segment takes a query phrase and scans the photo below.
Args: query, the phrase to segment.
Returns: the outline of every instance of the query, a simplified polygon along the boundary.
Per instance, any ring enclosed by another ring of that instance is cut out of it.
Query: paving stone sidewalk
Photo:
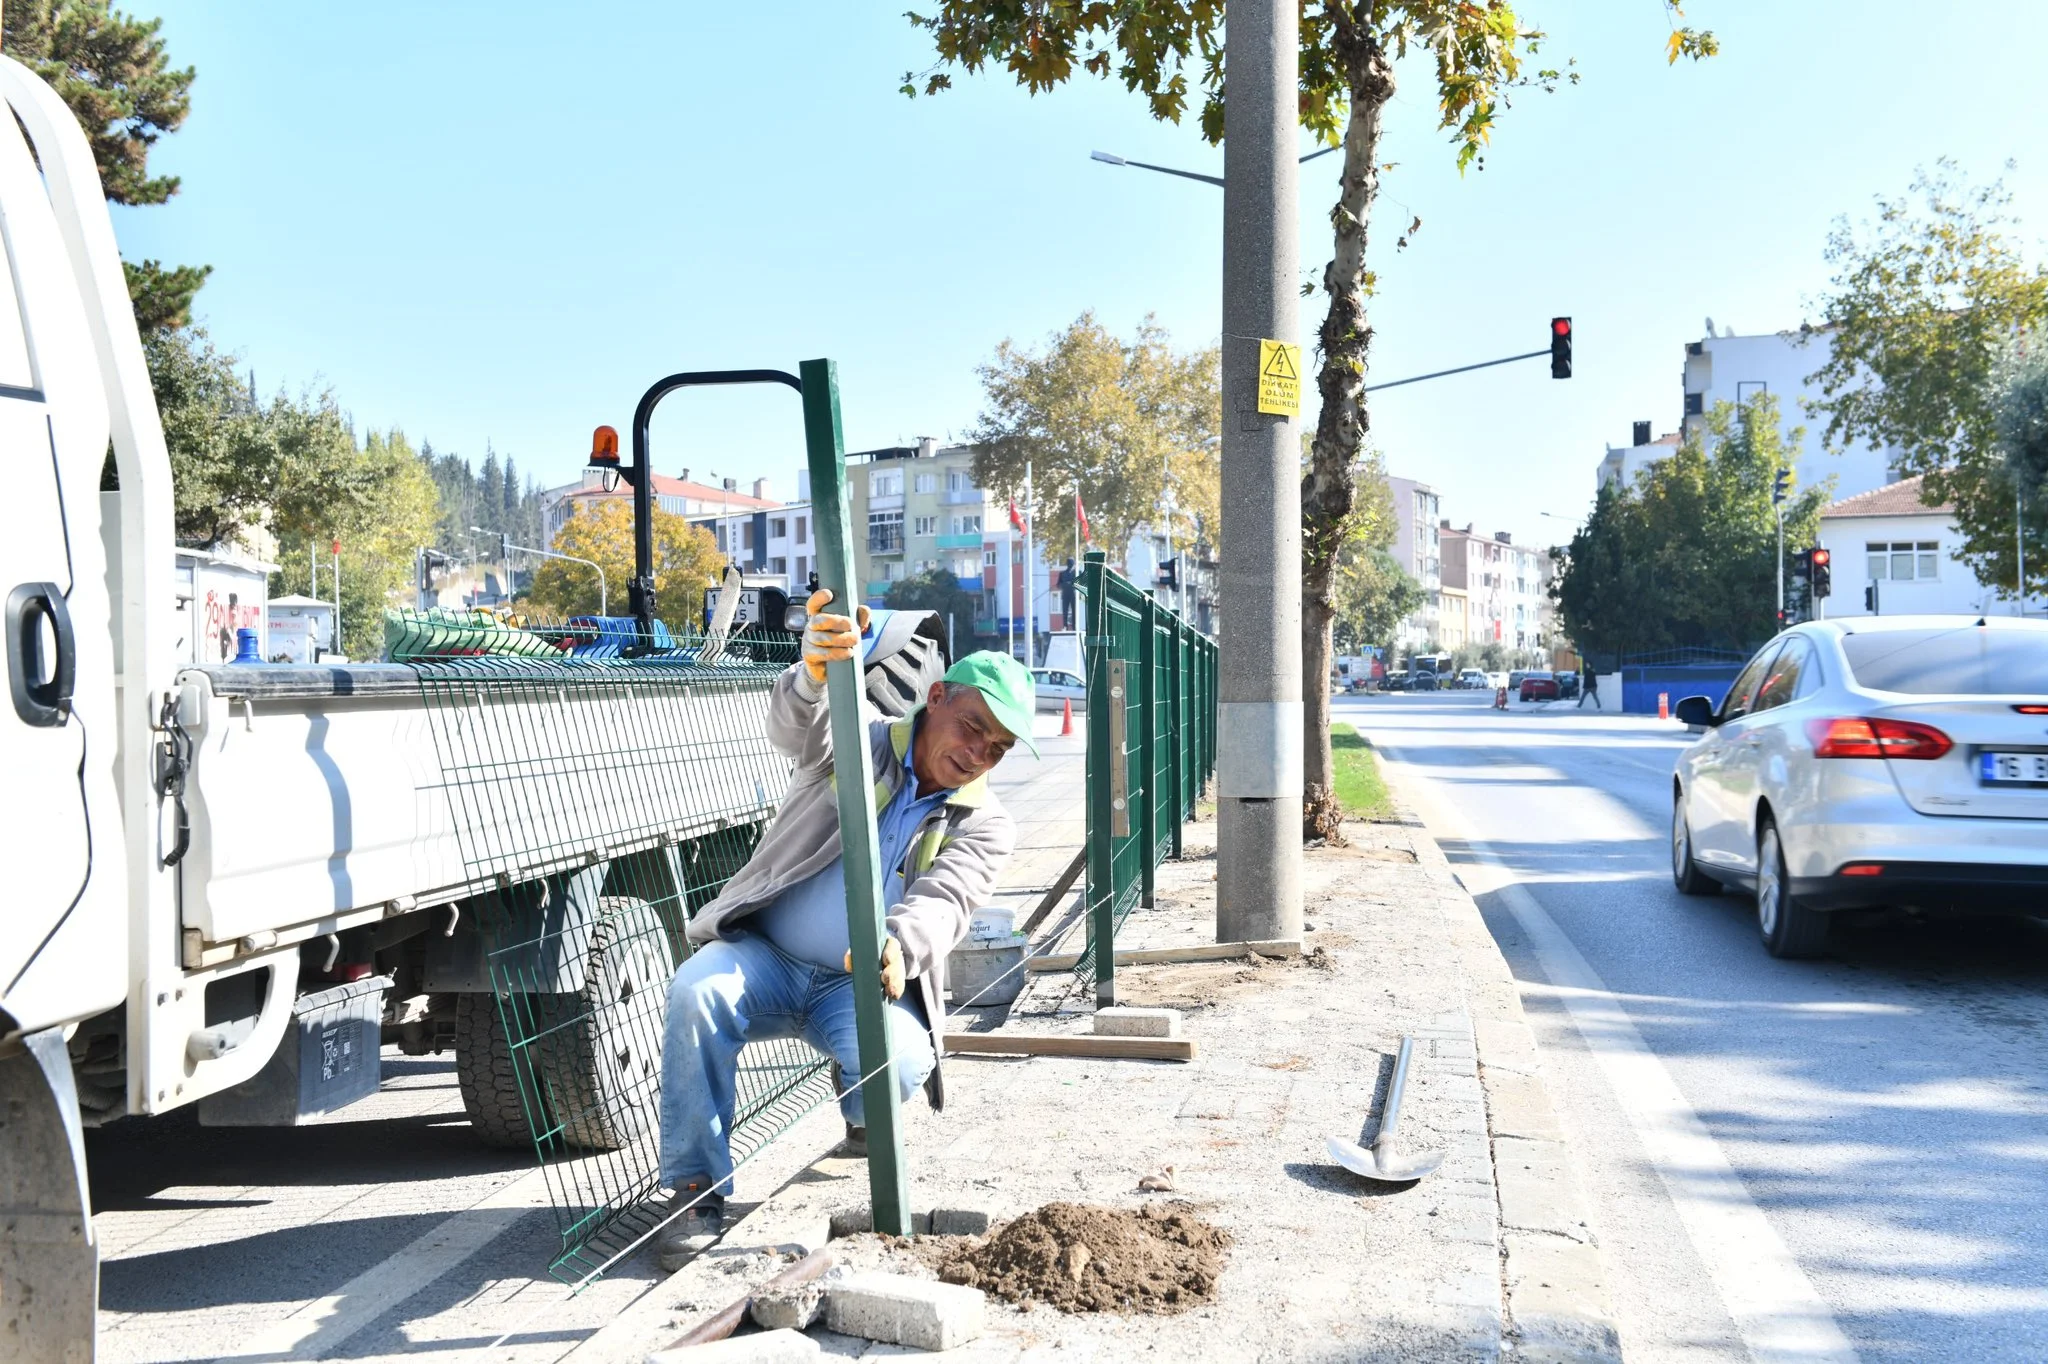
[[[939,1115],[917,1103],[906,1109],[913,1207],[977,1208],[1004,1219],[1057,1199],[1134,1207],[1150,1198],[1181,1198],[1234,1237],[1216,1301],[1174,1317],[1071,1316],[992,1303],[985,1340],[935,1358],[1001,1361],[1050,1359],[1331,1360],[1619,1359],[1593,1239],[1508,973],[1472,905],[1426,832],[1412,822],[1346,826],[1351,847],[1310,850],[1303,873],[1308,926],[1304,957],[1120,968],[1119,1003],[1178,1007],[1199,1050],[1193,1063],[956,1056],[947,1061],[949,1106]],[[582,1364],[640,1359],[780,1267],[764,1247],[817,1245],[831,1212],[866,1205],[865,1164],[826,1158],[775,1191],[709,1255],[678,1274],[570,1357]],[[1215,824],[1189,825],[1184,860],[1161,866],[1156,906],[1135,911],[1118,940],[1127,949],[1213,941]],[[1369,1139],[1402,1035],[1418,1038],[1402,1125],[1402,1146],[1445,1150],[1443,1168],[1415,1186],[1374,1186],[1346,1172],[1327,1155],[1326,1138]],[[1093,992],[1069,975],[1037,975],[1002,1026],[1050,1034],[1088,1031]],[[1031,812],[1041,840],[1079,825],[1072,796]],[[904,1350],[813,1331],[832,1354],[903,1358]],[[1172,1167],[1173,1194],[1140,1194],[1139,1179]],[[952,1027],[987,1027],[994,1020],[967,1014]],[[807,1123],[783,1140],[817,1140]]]

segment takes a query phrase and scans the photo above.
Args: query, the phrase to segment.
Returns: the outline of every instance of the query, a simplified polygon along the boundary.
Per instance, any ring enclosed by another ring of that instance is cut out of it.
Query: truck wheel
[[[488,1146],[514,1148],[531,1147],[532,1137],[527,1115],[528,1099],[523,1099],[514,1066],[512,1047],[501,1018],[499,998],[492,994],[464,993],[457,996],[455,1042],[458,1085],[466,1113],[478,1138]]]
[[[644,900],[607,896],[599,901],[602,915],[592,934],[585,988],[574,999],[574,1014],[558,1015],[570,1024],[560,1034],[561,1044],[543,1053],[552,1105],[566,1141],[591,1150],[615,1150],[658,1128],[658,1096],[667,989],[673,970],[661,919]]]
[[[525,1049],[531,1089],[523,1095],[498,997],[487,994],[461,994],[457,1010],[457,1072],[464,1106],[480,1139],[493,1146],[521,1147],[534,1144],[528,1107],[539,1106],[542,1132],[558,1133],[562,1142],[592,1150],[615,1150],[658,1126],[658,1085],[667,983],[672,973],[665,930],[657,913],[642,899],[604,896],[590,935],[584,988],[576,992],[516,995],[509,1000],[522,1031],[539,1039]]]

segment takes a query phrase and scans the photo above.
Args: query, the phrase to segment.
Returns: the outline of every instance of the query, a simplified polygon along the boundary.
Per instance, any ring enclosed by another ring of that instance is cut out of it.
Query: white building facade
[[[1608,447],[1600,463],[1596,482],[1602,485],[1617,480],[1630,485],[1637,471],[1675,452],[1682,437],[1704,431],[1707,415],[1721,401],[1740,407],[1763,393],[1777,397],[1781,428],[1803,428],[1803,436],[1793,451],[1796,488],[1814,487],[1832,476],[1834,497],[1840,499],[1879,489],[1896,481],[1897,452],[1857,444],[1838,455],[1827,452],[1824,437],[1826,419],[1808,414],[1807,404],[1824,396],[1811,377],[1831,358],[1832,332],[1807,328],[1751,335],[1713,334],[1710,319],[1707,335],[1684,346],[1680,431],[1649,439],[1646,423],[1637,423],[1635,439],[1629,447]]]
[[[1424,593],[1423,605],[1402,621],[1394,640],[1395,647],[1401,651],[1440,641],[1441,584],[1440,497],[1436,489],[1411,479],[1388,477],[1396,528],[1393,557],[1418,584]]]
[[[1968,565],[1955,557],[1963,541],[1949,506],[1923,504],[1921,479],[1916,477],[1835,502],[1822,513],[1819,544],[1829,551],[1832,592],[1822,607],[1826,618],[1840,618],[1879,614],[2021,614],[2011,592],[1980,581]],[[2027,614],[2048,612],[2048,600],[2037,594],[2027,603]]]

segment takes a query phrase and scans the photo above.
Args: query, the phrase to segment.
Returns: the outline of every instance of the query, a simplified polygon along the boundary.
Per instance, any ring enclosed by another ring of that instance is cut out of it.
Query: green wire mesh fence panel
[[[1081,576],[1084,666],[1089,697],[1086,770],[1086,912],[1088,940],[1075,972],[1098,983],[1098,1001],[1112,995],[1113,957],[1105,946],[1135,906],[1151,903],[1156,864],[1179,853],[1182,821],[1190,818],[1211,765],[1215,711],[1213,683],[1214,643],[1108,566],[1103,553],[1089,553]]]
[[[1154,867],[1174,852],[1180,820],[1173,774],[1172,752],[1175,742],[1172,703],[1178,660],[1176,645],[1178,616],[1147,593],[1145,656],[1146,670],[1147,800],[1150,855],[1145,866],[1144,904],[1154,904]]]
[[[631,659],[496,654],[414,658],[436,745],[440,779],[471,883],[496,887],[469,900],[478,919],[485,969],[464,1002],[456,1038],[466,1103],[494,1140],[530,1139],[545,1173],[562,1240],[550,1270],[567,1282],[586,1278],[657,1222],[660,1060],[668,981],[688,952],[685,924],[744,863],[786,789],[791,765],[763,737],[767,697],[792,648],[767,642],[706,661],[700,640]],[[732,1145],[736,1160],[765,1144],[832,1093],[828,1059],[799,1040],[753,1043],[741,1054]]]

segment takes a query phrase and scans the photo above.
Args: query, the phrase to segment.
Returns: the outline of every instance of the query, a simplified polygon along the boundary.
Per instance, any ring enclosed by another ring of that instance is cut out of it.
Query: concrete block
[[[832,1331],[927,1350],[947,1350],[978,1338],[982,1332],[985,1306],[982,1291],[968,1287],[885,1274],[856,1274],[827,1288],[826,1323]]]
[[[1586,1241],[1591,1236],[1581,1217],[1581,1200],[1561,1143],[1501,1137],[1494,1142],[1494,1159],[1503,1227],[1523,1231],[1547,1232],[1576,1241]]]
[[[987,1235],[992,1220],[987,1212],[968,1209],[934,1209],[929,1216],[930,1233],[936,1235]]]
[[[824,1289],[823,1284],[813,1281],[785,1288],[757,1290],[750,1300],[749,1314],[755,1324],[768,1331],[783,1330],[803,1331],[821,1318],[823,1313]]]
[[[1607,1293],[1600,1255],[1596,1248],[1547,1235],[1509,1232],[1504,1238],[1506,1286],[1510,1315],[1519,1344],[1515,1358],[1535,1364],[1619,1364],[1622,1352]]]
[[[646,1356],[646,1364],[812,1364],[823,1357],[819,1343],[795,1330],[773,1330],[709,1343],[659,1351]]]
[[[1181,1013],[1176,1009],[1112,1006],[1098,1009],[1094,1015],[1093,1030],[1095,1035],[1164,1038],[1178,1038],[1180,1034]]]

